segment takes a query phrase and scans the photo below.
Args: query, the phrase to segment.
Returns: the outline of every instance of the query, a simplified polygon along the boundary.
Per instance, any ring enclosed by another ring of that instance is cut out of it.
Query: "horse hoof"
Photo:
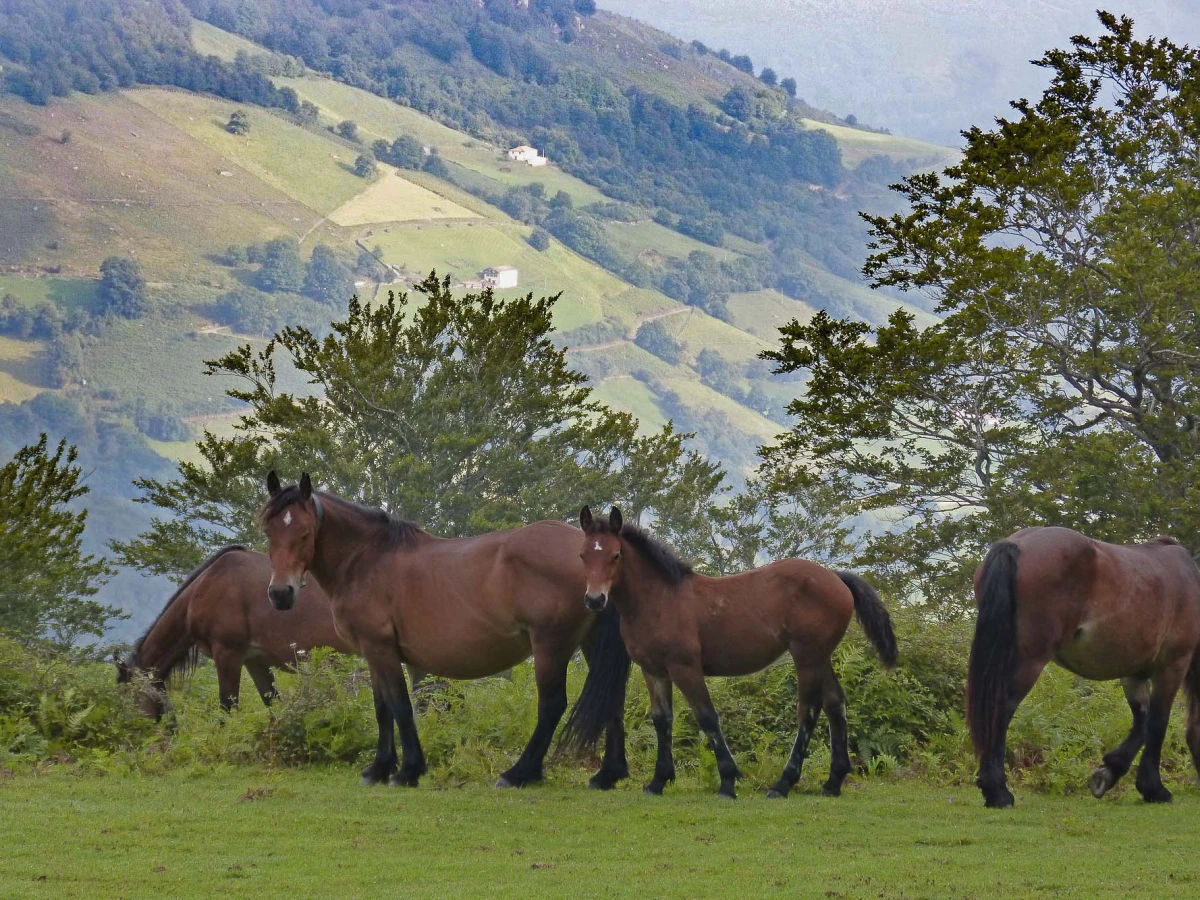
[[[723,790],[718,792],[718,798],[726,800],[736,800],[736,793],[732,790],[727,791]]]
[[[496,781],[494,786],[497,788],[511,788],[518,787],[519,785],[510,780],[505,775],[501,775]]]
[[[783,799],[787,797],[787,794],[772,788],[766,792],[766,799]]]
[[[1170,803],[1174,799],[1172,794],[1165,786],[1160,785],[1141,794],[1145,802],[1150,803]]]
[[[1115,774],[1106,766],[1102,766],[1094,771],[1089,782],[1089,787],[1092,794],[1095,798],[1100,799],[1113,787],[1116,782]]]
[[[397,772],[390,777],[388,782],[391,787],[417,787],[419,783],[419,775],[413,774],[408,774]]]
[[[661,796],[663,793],[663,787],[651,784],[644,786],[643,793],[648,796]]]
[[[1006,790],[993,796],[985,797],[985,807],[997,809],[1011,808],[1015,804],[1015,799],[1011,792]]]
[[[840,785],[835,785],[827,784],[822,786],[822,794],[826,797],[839,797],[841,793],[841,789]]]

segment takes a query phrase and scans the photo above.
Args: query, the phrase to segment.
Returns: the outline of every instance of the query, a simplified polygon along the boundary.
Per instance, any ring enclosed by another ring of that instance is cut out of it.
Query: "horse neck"
[[[323,507],[323,519],[318,533],[313,561],[309,571],[329,596],[339,593],[348,585],[352,572],[360,572],[363,562],[369,562],[371,553],[379,548],[384,538],[386,526],[367,518],[361,511],[333,496],[323,493],[319,496]]]
[[[141,641],[137,656],[138,668],[153,671],[158,678],[165,678],[186,658],[194,643],[188,629],[187,616],[192,590],[189,585],[171,600]]]
[[[642,552],[627,541],[622,540],[622,569],[620,578],[613,588],[611,598],[622,618],[634,622],[640,614],[670,601],[679,592],[679,585],[671,585],[658,569],[643,556]]]

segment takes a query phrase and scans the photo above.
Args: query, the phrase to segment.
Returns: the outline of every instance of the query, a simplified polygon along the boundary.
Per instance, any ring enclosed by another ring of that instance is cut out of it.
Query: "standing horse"
[[[1188,551],[1165,536],[1133,547],[1098,542],[1061,526],[1026,528],[993,545],[974,577],[979,614],[969,662],[967,715],[975,751],[981,762],[978,780],[987,807],[1009,807],[1015,802],[1004,775],[1006,733],[1016,709],[1050,659],[1077,675],[1094,680],[1121,679],[1134,719],[1126,740],[1106,757],[1090,779],[1091,792],[1099,799],[1127,772],[1144,744],[1135,786],[1147,802],[1168,802],[1173,797],[1160,780],[1160,756],[1174,697],[1185,680],[1190,694],[1188,743],[1195,765],[1200,772],[1200,585],[1200,572]]]
[[[242,666],[247,669],[264,703],[269,704],[276,694],[271,668],[294,668],[297,652],[327,645],[342,653],[350,652],[350,646],[338,636],[323,593],[308,594],[292,615],[280,614],[262,599],[270,580],[270,564],[266,555],[238,546],[228,546],[212,555],[188,576],[143,635],[136,640],[129,656],[117,661],[118,683],[126,683],[137,670],[149,672],[154,690],[141,697],[143,711],[158,719],[165,713],[165,686],[171,675],[183,675],[196,666],[200,653],[215,660],[221,707],[227,711],[238,704]]]
[[[584,533],[582,557],[586,574],[585,607],[602,611],[611,599],[620,616],[620,631],[632,658],[641,666],[649,690],[658,745],[655,773],[645,792],[659,795],[676,774],[672,752],[672,684],[679,686],[717,757],[721,795],[732,798],[739,771],[725,741],[704,677],[744,675],[759,671],[790,651],[798,680],[798,733],[783,774],[766,795],[771,798],[785,797],[799,779],[811,733],[823,709],[829,721],[832,757],[830,773],[822,792],[836,797],[850,768],[844,695],[830,660],[854,613],[885,664],[895,665],[897,649],[889,615],[873,588],[858,576],[799,559],[782,560],[743,574],[715,578],[701,575],[636,526],[623,523],[619,509],[613,507],[608,518],[595,519],[586,506],[580,515]]]
[[[538,697],[538,723],[520,759],[498,779],[497,786],[519,786],[542,779],[543,761],[567,702],[566,685],[568,662],[579,647],[590,665],[583,696],[602,698],[586,705],[589,715],[572,715],[572,734],[589,744],[607,727],[607,744],[602,768],[591,778],[590,787],[606,789],[628,775],[625,758],[623,708],[630,663],[614,615],[596,615],[584,609],[577,599],[584,585],[577,554],[578,531],[563,522],[539,522],[522,528],[465,538],[441,539],[410,523],[325,493],[314,492],[307,473],[298,484],[282,488],[274,471],[268,478],[269,498],[259,515],[268,540],[272,571],[269,595],[277,610],[291,609],[309,572],[328,596],[338,630],[369,663],[379,735],[376,759],[362,774],[363,781],[415,786],[426,768],[401,665],[406,663],[445,678],[473,679],[501,673],[533,654]],[[393,724],[400,732],[403,757],[398,769]]]

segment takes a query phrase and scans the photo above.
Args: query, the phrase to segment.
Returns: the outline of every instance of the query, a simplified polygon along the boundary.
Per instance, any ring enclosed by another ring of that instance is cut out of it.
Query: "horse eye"
[[[612,560],[615,561],[619,560],[621,556],[621,552],[617,550],[612,556]]]

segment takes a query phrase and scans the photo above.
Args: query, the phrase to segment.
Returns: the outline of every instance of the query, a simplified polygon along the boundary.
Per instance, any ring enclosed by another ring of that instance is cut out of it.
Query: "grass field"
[[[0,336],[0,402],[20,403],[37,395],[46,389],[41,384],[43,372],[41,357],[44,347],[41,342],[26,341]]]
[[[827,897],[1033,896],[1058,893],[1084,897],[1187,895],[1200,883],[1200,797],[1194,787],[1179,785],[1172,806],[1147,807],[1129,790],[1098,803],[1087,796],[1053,797],[1020,793],[1014,811],[985,811],[975,790],[867,780],[836,799],[822,798],[810,784],[783,801],[768,801],[744,786],[737,802],[720,801],[707,786],[684,782],[660,798],[644,797],[634,784],[606,794],[585,791],[555,776],[549,785],[508,792],[478,785],[442,790],[428,783],[415,790],[358,787],[352,770],[274,772],[233,769],[214,774],[144,777],[12,776],[0,782],[0,894],[7,897],[347,896],[490,897],[567,896],[706,897],[764,895]]]
[[[802,123],[807,127],[826,131],[835,138],[842,152],[842,158],[847,166],[854,167],[870,156],[883,155],[898,160],[911,160],[921,164],[945,164],[958,153],[954,149],[911,138],[875,132],[803,118]]]
[[[51,277],[29,278],[13,276],[0,276],[0,296],[11,295],[28,305],[34,305],[44,300],[52,302],[64,311],[81,307],[90,309],[96,297],[100,282],[95,279],[80,279]]]
[[[330,214],[329,219],[336,224],[344,227],[377,223],[417,220],[479,218],[478,213],[457,204],[410,180],[390,166],[380,165],[378,180]]]

